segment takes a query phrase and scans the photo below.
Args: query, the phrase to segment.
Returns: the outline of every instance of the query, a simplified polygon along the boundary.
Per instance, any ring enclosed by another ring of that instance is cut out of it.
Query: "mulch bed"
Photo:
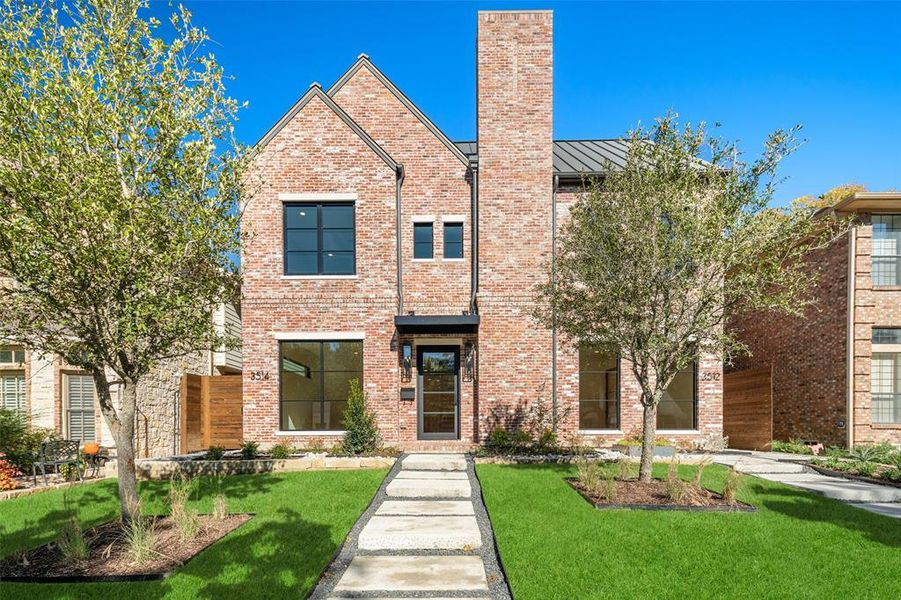
[[[901,489],[901,482],[875,477],[871,477],[853,474],[846,471],[840,471],[809,463],[805,465],[824,475],[871,483],[896,487]]]
[[[116,521],[106,523],[85,532],[85,536],[89,549],[88,559],[72,563],[64,560],[56,543],[52,542],[0,562],[0,581],[45,582],[75,582],[145,580],[162,579],[217,541],[249,520],[253,515],[237,514],[219,520],[210,515],[200,515],[200,532],[194,540],[182,543],[176,526],[170,517],[154,517],[156,541],[153,547],[158,556],[139,566],[132,561],[123,538],[120,523]]]
[[[585,490],[575,478],[567,478],[567,483],[596,508],[605,509],[673,510],[703,512],[756,512],[756,507],[740,502],[729,503],[718,493],[684,482],[690,489],[682,503],[675,503],[666,495],[666,482],[656,479],[649,483],[640,483],[636,480],[618,480],[614,482],[615,493],[613,503],[601,495]]]

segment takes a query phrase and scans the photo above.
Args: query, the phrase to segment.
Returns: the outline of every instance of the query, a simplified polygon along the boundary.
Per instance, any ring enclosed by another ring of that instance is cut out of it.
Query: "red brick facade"
[[[837,239],[826,249],[813,253],[807,261],[820,272],[820,282],[812,292],[817,302],[806,310],[804,318],[782,318],[772,315],[747,315],[734,320],[732,324],[751,351],[750,356],[737,357],[732,370],[772,366],[774,438],[784,440],[795,438],[820,440],[829,445],[847,446],[850,438],[852,444],[877,443],[883,441],[901,444],[901,425],[873,424],[871,414],[872,399],[871,386],[872,331],[874,327],[901,327],[901,287],[874,287],[871,274],[872,230],[869,213],[856,215],[860,223],[849,233]],[[849,323],[853,328],[853,355],[849,350]],[[849,386],[849,373],[853,368],[853,386]],[[849,277],[853,272],[853,287],[849,288]],[[849,394],[853,412],[849,415]]]
[[[244,437],[268,444],[284,441],[305,446],[315,437],[330,445],[341,432],[280,432],[279,341],[292,340],[362,339],[363,343],[363,382],[385,443],[406,448],[480,444],[497,424],[512,424],[535,399],[552,396],[552,334],[532,319],[533,286],[544,278],[553,243],[554,177],[552,160],[553,66],[552,13],[545,11],[479,12],[477,67],[478,91],[478,329],[464,334],[438,330],[416,334],[394,327],[399,305],[396,252],[396,190],[398,175],[371,144],[403,167],[400,226],[402,256],[403,314],[457,316],[470,312],[473,221],[472,204],[474,173],[467,160],[363,55],[328,92],[328,100],[311,91],[266,140],[255,160],[252,181],[255,193],[245,208],[243,227],[251,235],[243,251],[244,291],[242,322],[244,366]],[[343,277],[284,277],[282,205],[287,200],[352,199],[356,215],[356,275]],[[474,378],[459,377],[459,440],[438,444],[418,441],[417,401],[401,400],[401,388],[416,387],[415,364],[412,381],[405,381],[401,357],[403,345],[417,346],[447,344],[462,350],[468,342],[475,348]],[[674,438],[722,432],[721,367],[718,359],[701,361],[698,395],[698,431],[673,433]],[[578,354],[569,342],[558,341],[557,401],[578,407]],[[592,439],[610,442],[639,426],[641,411],[635,384],[624,365],[621,395],[621,431],[591,432]],[[434,260],[413,260],[413,223],[427,219],[434,223]],[[463,222],[464,259],[444,260],[442,222]],[[578,433],[578,410],[561,427],[566,434]]]

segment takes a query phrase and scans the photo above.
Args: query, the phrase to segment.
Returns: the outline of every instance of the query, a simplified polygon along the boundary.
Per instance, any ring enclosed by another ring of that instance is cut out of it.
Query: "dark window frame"
[[[428,221],[418,221],[413,223],[413,260],[434,260],[435,256],[434,247],[434,222]],[[428,245],[429,251],[429,256],[418,256],[417,251],[419,246],[426,243],[416,241],[417,230],[427,228],[429,229],[430,233]]]
[[[692,365],[692,422],[690,428],[665,429],[660,427],[659,423],[655,423],[655,429],[662,431],[698,431],[698,410],[699,400],[698,396],[699,370],[699,366],[696,360]],[[658,406],[658,414],[657,418],[659,421],[659,403]],[[661,398],[661,404],[663,401]]]
[[[604,431],[619,431],[622,425],[621,412],[622,405],[621,403],[622,357],[617,355],[615,359],[616,367],[616,380],[615,399],[613,402],[616,407],[616,422],[615,426],[602,428],[586,428],[582,426],[581,417],[581,409],[582,399],[578,398],[579,407],[578,424],[578,429],[585,431],[593,430]],[[581,366],[581,360],[580,358],[578,368],[579,388],[581,396],[582,378],[582,373],[606,373],[606,371],[597,371],[583,370]],[[608,403],[612,401],[607,400]]]
[[[319,344],[319,368],[316,372],[320,375],[319,391],[320,419],[325,415],[325,403],[330,400],[325,399],[325,373],[351,372],[346,370],[326,370],[324,358],[326,344],[335,343],[359,343],[361,347],[361,364],[359,382],[362,389],[364,384],[365,362],[362,350],[366,340],[360,339],[338,339],[302,340],[280,340],[278,347],[279,351],[278,358],[278,396],[279,412],[278,431],[289,432],[298,432],[313,431],[317,432],[328,431],[344,431],[331,429],[283,429],[284,418],[283,379],[282,361],[283,353],[282,349],[285,344],[300,343]],[[290,402],[316,402],[316,400],[308,401],[287,401]],[[324,424],[320,420],[320,425]]]
[[[448,221],[443,223],[443,256],[445,259],[456,260],[461,260],[465,258],[464,229],[464,224],[460,221]],[[460,236],[460,242],[448,242],[448,232],[449,228],[459,228]],[[449,256],[447,250],[449,245],[456,245],[459,244],[459,256]]]
[[[288,276],[303,276],[307,277],[330,276],[353,276],[357,275],[356,264],[357,253],[356,248],[356,203],[352,201],[330,202],[286,202],[282,203],[283,263],[283,275]],[[323,228],[323,207],[348,207],[352,209],[353,217],[353,224],[351,228],[353,265],[350,272],[328,271],[324,269],[323,255],[325,251],[323,247],[323,230],[345,230],[349,228]],[[288,212],[290,208],[303,208],[316,209],[316,239],[317,269],[315,273],[297,273],[289,272],[288,255],[302,251],[288,251],[288,231],[303,230],[302,228],[288,228]]]

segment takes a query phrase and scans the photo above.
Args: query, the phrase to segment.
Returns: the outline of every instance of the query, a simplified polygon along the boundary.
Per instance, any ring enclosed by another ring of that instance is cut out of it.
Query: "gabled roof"
[[[391,168],[397,172],[399,166],[383,148],[378,144],[342,109],[322,90],[320,84],[314,82],[309,89],[270,129],[254,146],[254,152],[258,152],[268,144],[289,121],[295,116],[314,98],[318,98],[329,108]]]
[[[573,177],[585,175],[597,175],[623,168],[626,164],[628,152],[628,141],[623,139],[600,139],[596,140],[558,140],[553,142],[553,160],[554,174],[563,177]],[[478,142],[469,141],[455,143],[458,148],[466,155],[471,158],[478,157]]]
[[[360,69],[365,68],[397,98],[422,124],[446,146],[452,154],[462,162],[468,165],[468,160],[466,156],[411,100],[404,95],[396,85],[392,82],[371,62],[366,54],[360,54],[356,62],[328,89],[327,94],[332,98]]]

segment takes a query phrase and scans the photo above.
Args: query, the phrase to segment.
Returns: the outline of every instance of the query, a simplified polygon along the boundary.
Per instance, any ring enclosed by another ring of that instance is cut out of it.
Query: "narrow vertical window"
[[[584,430],[603,429],[618,429],[620,416],[619,403],[619,358],[615,355],[602,352],[586,346],[579,349],[579,428]]]
[[[901,424],[901,350],[901,328],[874,328],[872,335],[871,386],[871,394],[872,400],[871,409],[872,423],[877,424]]]
[[[76,440],[83,443],[96,441],[94,408],[95,402],[95,391],[93,379],[88,375],[68,375],[66,391],[67,425],[67,435],[69,439]]]
[[[2,373],[0,376],[0,408],[19,413],[20,416],[26,417],[25,394],[25,382],[24,373]]]
[[[901,215],[873,215],[872,220],[872,278],[874,286],[894,286],[901,285]]]
[[[463,259],[463,223],[444,223],[444,258],[449,259]]]
[[[414,223],[414,259],[432,259],[434,255],[433,250],[433,224],[428,222],[423,222],[419,223]]]

